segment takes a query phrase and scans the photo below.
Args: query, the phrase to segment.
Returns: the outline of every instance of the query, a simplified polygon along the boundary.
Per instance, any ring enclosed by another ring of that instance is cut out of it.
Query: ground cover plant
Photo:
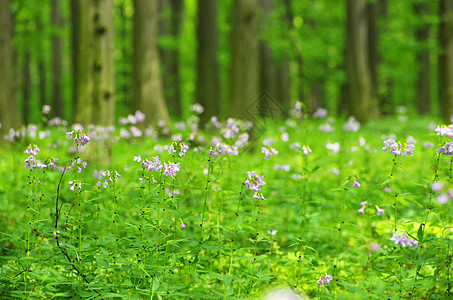
[[[245,121],[230,119],[220,123],[215,117],[205,126],[198,125],[197,107],[193,106],[194,114],[184,121],[170,124],[162,122],[153,127],[145,126],[140,112],[121,119],[116,127],[68,125],[59,119],[47,120],[44,113],[43,123],[10,132],[8,149],[1,150],[0,169],[2,180],[0,186],[0,295],[4,298],[232,299],[237,298],[258,298],[274,287],[287,287],[306,298],[371,299],[440,299],[450,297],[452,282],[452,147],[453,127],[434,123],[426,118],[411,119],[401,110],[400,115],[362,126],[351,117],[347,120],[330,118],[322,108],[312,116],[301,115],[297,107],[290,118],[283,120],[267,120],[258,128]]]

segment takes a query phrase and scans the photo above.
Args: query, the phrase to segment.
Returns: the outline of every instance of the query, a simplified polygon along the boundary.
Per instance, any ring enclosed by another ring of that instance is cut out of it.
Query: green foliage
[[[171,123],[168,129],[173,134],[180,134],[184,144],[171,142],[165,128],[154,128],[155,133],[146,137],[123,138],[131,126],[124,124],[106,137],[99,126],[86,129],[92,141],[75,152],[74,138],[83,136],[75,130],[71,139],[65,139],[65,126],[51,127],[51,135],[42,139],[27,137],[13,143],[0,154],[0,229],[0,294],[7,298],[39,298],[50,297],[73,298],[187,298],[206,299],[255,298],[275,287],[291,287],[307,297],[369,298],[405,298],[444,297],[451,287],[452,215],[452,199],[445,205],[437,203],[438,196],[451,190],[451,160],[435,151],[450,138],[436,136],[428,127],[430,120],[418,118],[400,122],[393,118],[368,124],[356,132],[343,130],[344,119],[289,119],[281,122],[269,121],[253,148],[239,147],[239,155],[209,155],[209,150],[219,151],[208,142],[215,136],[232,146],[246,130],[242,122],[237,123],[240,131],[231,138],[225,137],[225,130],[231,129],[231,123],[198,131],[198,137],[191,139],[192,129]],[[386,138],[392,133],[404,144],[409,134],[417,140],[414,156],[403,158],[381,150],[383,134]],[[47,165],[53,157],[61,158],[57,164],[61,168],[23,169],[23,161],[30,155],[23,153],[31,142],[42,149],[35,157]],[[180,163],[180,169],[175,176],[166,176],[161,172],[149,171],[141,166],[146,157],[151,160],[158,154],[162,164]],[[248,170],[264,176],[263,200],[253,199],[253,193],[244,182]],[[418,241],[418,247],[396,245],[390,240],[396,225],[399,234]],[[264,161],[260,146],[273,138],[272,147],[280,152]],[[318,287],[317,279],[326,273],[334,276],[329,285]],[[325,147],[328,142],[339,142],[341,147],[337,155]],[[434,191],[431,187],[433,180],[443,183],[443,191]],[[318,128],[327,122],[332,124],[333,132],[323,132]],[[314,151],[306,156],[296,149],[308,145]],[[185,143],[190,147],[185,157],[179,153]],[[289,165],[289,171],[276,169],[275,165]],[[283,132],[289,133],[289,142],[280,138]],[[434,148],[423,148],[424,142],[433,142]],[[172,155],[164,147],[171,146],[177,150]],[[364,214],[356,212],[364,201]],[[384,215],[377,215],[377,207],[384,209]],[[360,181],[361,187],[353,187],[353,180]],[[141,162],[133,161],[136,155],[141,155]],[[185,124],[194,123],[192,115]]]

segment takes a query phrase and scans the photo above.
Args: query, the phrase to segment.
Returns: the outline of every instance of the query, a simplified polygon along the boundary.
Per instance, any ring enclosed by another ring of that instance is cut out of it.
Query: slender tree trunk
[[[416,37],[419,47],[416,58],[418,67],[417,78],[417,82],[416,105],[417,109],[420,114],[428,114],[430,111],[430,105],[431,101],[430,92],[431,88],[430,81],[430,53],[428,47],[430,32],[430,25],[426,21],[417,28]],[[429,14],[429,3],[425,2],[418,2],[415,6],[415,12],[419,19],[424,20],[423,16]]]
[[[379,39],[377,22],[378,14],[377,2],[376,1],[372,2],[367,2],[367,12],[368,34],[368,46],[369,66],[372,86],[371,87],[372,91],[372,96],[375,100],[377,98],[378,82],[378,65],[379,61],[378,40]]]
[[[62,68],[62,59],[61,55],[62,45],[62,40],[60,37],[60,31],[63,25],[63,21],[60,6],[60,0],[52,0],[52,22],[54,29],[52,40],[52,98],[53,112],[54,116],[63,117],[63,105],[61,84]]]
[[[163,95],[162,83],[159,72],[159,60],[157,44],[158,30],[157,32],[158,16],[158,1],[134,0],[134,13],[133,22],[134,26],[133,33],[133,46],[134,50],[133,57],[133,74],[134,108],[140,110],[146,115],[148,122],[158,121],[160,119],[168,121],[169,117],[168,110]]]
[[[0,65],[0,121],[2,125],[0,129],[1,136],[11,128],[16,128],[20,125],[20,121],[16,103],[16,99],[15,95],[12,62],[12,42],[13,24],[10,6],[10,0],[1,0],[0,5]]]
[[[219,116],[220,112],[220,85],[218,55],[218,25],[217,20],[218,0],[198,0],[198,7],[197,42],[197,64],[196,101],[204,107],[204,111],[200,116],[202,124],[206,124],[212,116]]]
[[[368,37],[368,30],[366,14],[366,0],[347,0],[347,31],[346,50],[347,54],[346,59],[347,72],[348,92],[353,115],[361,122],[365,122],[369,120],[373,117],[375,112],[373,103],[371,74],[369,66]]]
[[[439,36],[440,53],[438,58],[439,62],[439,95],[441,116],[448,125],[451,121],[451,118],[453,114],[453,0],[441,0],[440,5],[440,17],[441,21],[440,25]]]
[[[32,82],[31,73],[31,54],[28,46],[25,51],[25,55],[23,65],[23,76],[22,85],[23,89],[22,108],[22,117],[25,124],[28,124],[30,121],[30,117],[31,95]]]
[[[74,96],[75,114],[75,122],[82,123],[91,123],[93,112],[93,78],[94,66],[93,62],[94,50],[94,41],[93,37],[94,29],[94,7],[92,1],[80,0],[71,1],[73,6],[72,13],[74,30],[73,32],[74,40],[73,49],[74,87],[73,91]]]
[[[159,35],[170,35],[174,41],[174,46],[168,49],[161,48],[159,49],[160,59],[162,63],[162,69],[165,76],[162,77],[164,90],[164,95],[170,114],[180,119],[182,115],[180,88],[180,60],[179,41],[183,16],[183,11],[184,5],[183,0],[161,0],[160,3],[161,4],[160,11],[168,13],[164,18],[161,17],[159,24]]]
[[[256,119],[259,114],[257,102],[259,83],[259,57],[258,34],[258,5],[257,0],[234,0],[233,5],[232,18],[233,22],[231,38],[232,38],[231,64],[230,81],[230,101],[229,116],[252,120]]]
[[[383,79],[378,94],[377,92],[378,100],[378,104],[381,114],[386,115],[392,112],[391,96],[391,92],[393,87],[393,83],[391,79],[387,77]],[[378,9],[378,18],[384,22],[384,23],[388,23],[388,0],[377,0]],[[386,30],[385,26],[382,35],[386,35]]]
[[[272,116],[275,117],[282,115],[286,115],[289,110],[290,104],[290,92],[289,69],[289,60],[283,52],[278,56],[273,52],[267,40],[263,39],[259,40],[260,56],[260,91],[266,91],[275,103],[274,107],[280,109],[282,114],[273,113]],[[271,0],[260,0],[260,5],[262,9],[262,13],[260,17],[260,32],[265,33],[269,31],[269,27],[271,15],[274,10],[273,1]],[[267,99],[261,103],[260,109],[265,116],[270,105],[269,100],[271,99]],[[282,39],[289,41],[289,35],[287,36],[281,36]],[[290,22],[285,17],[281,22],[287,22],[290,27]]]
[[[98,0],[95,2],[94,25],[94,68],[93,82],[94,80],[92,122],[104,125],[112,125],[114,121],[115,111],[114,58],[114,32],[113,11],[114,5],[113,0]]]
[[[295,37],[298,36],[294,34],[290,34],[288,38],[290,42],[295,61],[297,68],[297,76],[298,80],[297,89],[297,100],[305,103],[304,90],[305,81],[303,74],[303,58],[302,53],[297,45]],[[293,20],[294,22],[294,15],[291,4],[291,0],[281,0],[285,8],[285,14],[286,22],[288,23],[289,31],[295,31],[294,25]]]

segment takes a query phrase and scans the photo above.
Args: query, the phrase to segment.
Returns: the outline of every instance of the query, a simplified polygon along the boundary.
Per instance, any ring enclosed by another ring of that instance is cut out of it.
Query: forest
[[[274,300],[330,299],[451,299],[453,280],[453,0],[0,0],[0,253],[0,299],[251,299]]]
[[[112,125],[116,119],[139,110],[145,114],[148,122],[188,117],[190,104],[199,103],[205,108],[200,116],[203,124],[213,116],[251,119],[242,112],[252,105],[259,105],[261,94],[266,93],[279,107],[284,117],[296,101],[303,103],[305,111],[311,113],[320,107],[326,108],[335,115],[347,117],[353,114],[361,123],[395,113],[395,108],[404,104],[412,113],[438,115],[447,121],[453,113],[453,80],[452,3],[448,0],[425,1],[356,0],[344,1],[315,0],[305,1],[281,0],[202,0],[134,1],[130,0],[64,1],[3,0],[0,5],[2,26],[0,50],[2,54],[0,89],[0,102],[3,109],[0,118],[4,133],[23,124],[39,123],[42,105],[53,106],[52,115],[73,123]]]

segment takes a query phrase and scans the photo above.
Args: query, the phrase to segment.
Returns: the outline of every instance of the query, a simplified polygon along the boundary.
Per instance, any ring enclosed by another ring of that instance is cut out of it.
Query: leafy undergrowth
[[[0,187],[0,295],[5,298],[105,298],[204,299],[257,298],[275,287],[289,287],[306,298],[371,299],[402,298],[437,299],[449,297],[452,284],[452,165],[447,142],[451,140],[448,127],[443,136],[435,133],[436,126],[425,119],[387,119],[360,127],[352,120],[290,118],[285,121],[268,121],[248,131],[248,123],[232,120],[221,124],[214,120],[203,130],[197,130],[197,118],[193,116],[184,122],[143,128],[139,114],[123,121],[117,128],[90,127],[69,129],[55,121],[17,133],[0,157],[1,182]],[[447,148],[442,155],[437,149],[446,144]]]

